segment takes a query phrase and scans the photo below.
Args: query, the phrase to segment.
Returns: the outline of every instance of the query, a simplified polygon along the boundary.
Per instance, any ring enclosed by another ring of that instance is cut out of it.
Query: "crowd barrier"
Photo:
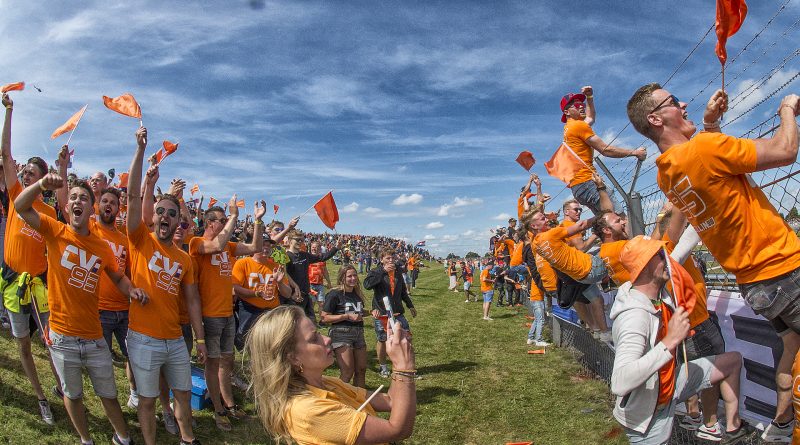
[[[776,396],[775,369],[782,353],[782,344],[768,320],[753,313],[738,292],[711,290],[708,296],[708,310],[719,325],[728,351],[739,351],[743,357],[741,380],[740,415],[761,430],[774,417]],[[614,358],[614,350],[606,344],[595,339],[578,322],[573,310],[566,312],[554,310],[552,320],[552,333],[554,345],[567,349],[573,354],[580,365],[588,372],[610,384]],[[679,428],[676,422],[670,443],[684,445],[705,444],[709,442],[695,438],[693,433]],[[607,314],[613,302],[616,291],[604,293]],[[739,444],[762,444],[758,434]],[[679,406],[678,412],[682,413],[683,407]]]

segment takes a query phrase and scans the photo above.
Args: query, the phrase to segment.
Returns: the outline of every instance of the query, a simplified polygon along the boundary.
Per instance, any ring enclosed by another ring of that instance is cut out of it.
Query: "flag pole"
[[[678,295],[676,284],[674,280],[675,274],[671,264],[669,255],[663,247],[662,249],[665,254],[667,267],[670,277],[670,283],[672,284],[673,294],[675,299],[676,309],[680,304],[677,297]],[[688,372],[689,371],[688,366],[687,352],[686,348],[685,339],[681,341],[682,348],[682,352],[684,361],[685,374],[688,382],[689,375]]]
[[[315,203],[315,204],[310,207],[297,217],[299,219],[306,215],[309,211],[315,207],[316,205],[322,198]],[[334,191],[334,189],[331,189],[326,195]],[[323,199],[324,197],[325,195],[323,195]]]
[[[86,109],[88,109],[88,104],[86,104],[80,117],[71,131],[66,144],[68,146],[70,143],[72,137],[79,124],[79,123],[82,119],[82,118],[85,113]]]

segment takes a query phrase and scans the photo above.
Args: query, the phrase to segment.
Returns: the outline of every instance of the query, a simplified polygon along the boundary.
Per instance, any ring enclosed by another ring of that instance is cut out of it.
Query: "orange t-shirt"
[[[233,303],[231,274],[235,259],[236,243],[230,241],[222,252],[202,255],[198,253],[199,247],[203,241],[202,237],[192,238],[189,244],[189,253],[196,261],[198,268],[198,286],[202,304],[202,317],[229,317],[233,315]]]
[[[558,279],[556,274],[551,265],[540,255],[534,252],[535,263],[544,287],[546,291],[552,292],[557,291],[557,285]]]
[[[489,275],[490,268],[488,266],[482,270],[480,275],[481,287],[482,292],[492,291],[494,288],[494,280],[491,279]]]
[[[190,319],[188,311],[188,307],[186,303],[186,297],[182,287],[179,287],[179,297],[178,301],[179,317],[179,322],[182,326],[190,323]],[[191,259],[192,267],[192,273],[194,277],[195,284],[198,280],[198,270],[197,263],[194,258]]]
[[[659,389],[657,402],[657,406],[669,403],[673,397],[675,388],[675,373],[676,363],[674,358],[673,358],[658,370],[659,383]],[[661,321],[658,332],[656,341],[659,342],[666,336],[668,324],[673,312],[666,306],[662,302],[661,307]]]
[[[609,278],[619,287],[624,283],[630,280],[630,274],[626,268],[620,263],[620,253],[628,240],[620,240],[612,242],[602,243],[598,254],[605,264]]]
[[[566,244],[567,229],[561,226],[559,226],[537,235],[534,240],[534,247],[537,253],[543,257],[555,268],[563,272],[578,281],[586,277],[591,270],[591,256],[577,249]]]
[[[140,224],[134,232],[128,234],[130,257],[129,263],[132,283],[135,287],[142,288],[149,297],[148,303],[144,305],[134,301],[129,307],[129,328],[137,332],[159,339],[174,339],[182,337],[179,316],[179,301],[182,296],[180,289],[182,285],[194,284],[195,280],[191,258],[188,254],[177,247],[171,241],[167,244],[160,242],[153,233],[148,230],[146,224]]]
[[[6,221],[6,228],[4,242],[4,256],[5,262],[10,268],[18,273],[27,272],[34,276],[42,275],[47,269],[47,262],[45,245],[42,235],[29,226],[18,214],[14,205],[14,201],[24,188],[18,180],[9,191],[9,210]],[[40,198],[34,201],[33,208],[41,215],[46,215],[55,220],[56,213],[54,208],[44,203]]]
[[[236,261],[233,268],[232,277],[232,282],[250,290],[263,292],[266,298],[254,297],[240,297],[244,302],[261,309],[272,309],[276,307],[280,304],[277,286],[273,277],[273,271],[279,265],[270,258],[267,258],[266,263],[260,263],[250,256]],[[286,274],[281,282],[288,285],[288,279]]]
[[[800,239],[779,215],[762,190],[753,184],[747,174],[755,170],[757,158],[754,140],[740,139],[720,133],[701,132],[688,142],[671,147],[656,159],[658,185],[666,195],[687,217],[709,250],[724,269],[735,275],[738,283],[745,284],[776,277],[800,267]]]
[[[43,236],[48,252],[48,300],[50,308],[50,326],[52,330],[62,335],[92,340],[102,338],[103,334],[99,316],[98,298],[100,275],[108,271],[117,271],[117,262],[107,243],[93,233],[85,236],[75,233],[70,227],[46,215],[40,214],[40,223],[39,233]]]
[[[692,278],[694,284],[694,288],[696,296],[696,302],[692,311],[689,315],[690,327],[695,327],[709,318],[709,314],[707,308],[707,296],[705,284],[702,274],[696,265],[693,257],[690,255],[682,265],[687,271]],[[673,252],[675,245],[665,232],[663,239],[666,243],[666,249],[669,254]],[[671,286],[667,282],[668,288],[671,294]]]
[[[567,241],[578,240],[578,241],[582,240],[583,233],[579,232],[578,232],[567,238],[566,237]],[[559,224],[561,227],[568,228],[576,224],[576,223],[570,220],[566,219],[565,219]]]
[[[390,286],[390,294],[393,295],[394,295],[395,285],[395,278],[394,273],[389,273],[388,275]]]
[[[510,266],[515,266],[519,265],[523,263],[523,251],[524,243],[520,241],[514,244],[513,250],[511,256],[510,262]]]
[[[93,232],[106,242],[109,246],[116,259],[118,270],[123,274],[127,269],[127,263],[129,254],[127,237],[115,228],[110,230],[101,224],[94,222],[90,222]],[[99,309],[109,311],[122,311],[129,310],[129,298],[121,293],[117,287],[108,276],[102,275],[100,279]]]
[[[585,121],[570,119],[568,118],[564,128],[564,141],[586,165],[580,168],[570,182],[569,188],[592,179],[592,170],[585,166],[592,166],[594,151],[586,142],[590,137],[595,135],[594,131]]]
[[[530,293],[529,300],[532,301],[542,301],[543,299],[543,295],[541,291],[537,285],[533,282],[531,282],[530,285]]]
[[[416,260],[412,257],[413,258],[409,258],[407,262],[407,268],[410,272],[411,271],[415,270],[416,264]]]

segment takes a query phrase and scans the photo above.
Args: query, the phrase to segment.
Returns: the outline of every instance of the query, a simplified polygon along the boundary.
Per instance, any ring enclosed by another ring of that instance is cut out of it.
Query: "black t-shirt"
[[[335,289],[328,292],[325,297],[325,300],[322,311],[336,315],[340,315],[348,313],[363,313],[364,309],[364,301],[354,292],[345,292],[339,289]],[[364,326],[363,320],[356,322],[347,320],[335,323],[335,325],[348,326]]]

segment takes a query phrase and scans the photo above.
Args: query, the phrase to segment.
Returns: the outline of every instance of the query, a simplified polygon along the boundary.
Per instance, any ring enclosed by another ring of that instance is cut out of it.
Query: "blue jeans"
[[[538,301],[531,300],[530,303],[533,309],[535,319],[532,323],[528,334],[528,338],[535,341],[542,341],[542,336],[541,336],[544,323],[544,300],[536,300]]]

